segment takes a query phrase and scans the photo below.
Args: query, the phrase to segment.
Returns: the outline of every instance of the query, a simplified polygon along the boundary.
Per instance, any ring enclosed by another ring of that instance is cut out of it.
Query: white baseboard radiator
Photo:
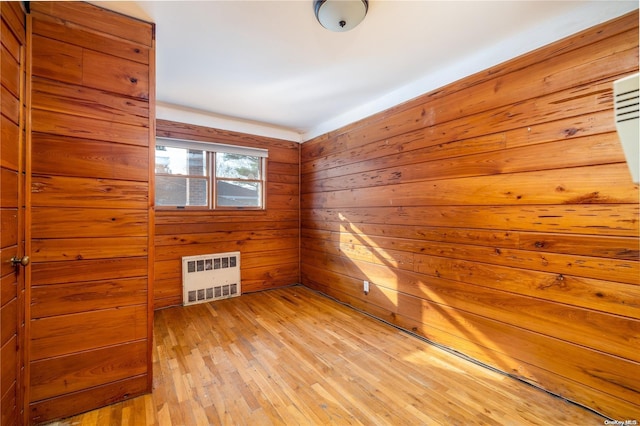
[[[240,269],[240,252],[222,253],[182,257],[183,297],[183,306],[240,296],[241,292]]]

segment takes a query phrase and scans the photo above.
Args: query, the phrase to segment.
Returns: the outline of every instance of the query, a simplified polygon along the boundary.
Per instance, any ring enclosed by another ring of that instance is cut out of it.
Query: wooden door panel
[[[147,386],[147,380],[145,375],[139,375],[130,378],[74,392],[32,403],[29,408],[31,419],[35,422],[41,422],[46,420],[66,417],[71,413],[78,413],[85,412],[99,406],[105,406],[131,397],[131,395],[138,395],[146,392]]]
[[[7,169],[18,170],[19,162],[19,146],[14,142],[19,140],[19,130],[15,123],[3,115],[0,118],[0,129],[1,133],[0,140],[0,150],[1,154],[0,161],[0,166],[7,168]]]
[[[148,242],[147,237],[121,237],[113,238],[107,237],[97,238],[87,239],[32,239],[31,260],[35,262],[63,261],[89,259],[96,259],[119,258],[145,256],[147,255]]]
[[[0,208],[14,207],[18,208],[18,173],[12,170],[2,168],[0,171]]]
[[[32,383],[36,383],[31,388],[33,400],[41,400],[116,381],[143,374],[147,372],[146,362],[147,354],[146,342],[142,341],[129,343],[113,347],[96,349],[84,352],[33,362],[31,374]]]
[[[32,215],[33,219],[32,234],[33,239],[50,238],[77,238],[130,236],[135,237],[143,237],[147,235],[147,228],[148,214],[145,210],[86,208],[57,208],[40,207],[33,208]]]
[[[10,274],[0,278],[0,305],[4,305],[12,299],[17,297],[17,280],[16,274]]]
[[[72,44],[99,52],[145,64],[149,64],[149,48],[142,45],[137,45],[114,38],[112,39],[106,38],[95,32],[78,26],[62,26],[52,17],[42,13],[37,14],[38,19],[34,20],[33,32],[38,35]]]
[[[0,367],[3,373],[0,379],[0,394],[5,395],[8,390],[17,385],[17,370],[16,366],[18,362],[17,342],[17,337],[15,335],[0,348]]]
[[[11,259],[18,256],[18,245],[13,245],[15,246],[4,247],[0,249],[0,262],[3,262],[0,266],[0,277],[5,277],[10,276],[17,280],[16,268],[12,264]]]
[[[82,48],[40,36],[34,35],[32,39],[32,71],[33,75],[74,84],[80,83],[82,78]]]
[[[0,311],[0,345],[4,346],[15,334],[18,327],[18,303],[16,298],[13,298],[7,303],[3,305]]]
[[[119,308],[91,311],[32,320],[31,327],[31,361],[89,350],[96,348],[121,344],[135,340],[145,339],[147,332],[147,314],[145,305],[136,305]]]
[[[20,102],[17,98],[6,89],[2,86],[0,90],[0,102],[2,114],[17,125],[19,121]]]
[[[72,115],[145,127],[149,126],[149,116],[148,103],[125,96],[116,96],[102,90],[75,86],[38,77],[34,77],[32,84],[32,103],[35,108],[46,111],[52,111]]]
[[[31,200],[32,206],[41,207],[85,207],[119,209],[143,209],[148,205],[149,195],[149,186],[148,182],[142,182],[95,178],[72,177],[45,175],[33,175],[31,183]]]
[[[32,9],[32,13],[39,13],[49,15],[59,19],[69,25],[85,27],[108,36],[109,37],[115,37],[146,46],[151,46],[153,26],[151,24],[138,20],[132,19],[124,15],[113,13],[88,3],[66,4],[63,2],[42,2]]]
[[[138,258],[104,259],[92,260],[81,260],[73,262],[73,267],[70,267],[68,263],[64,262],[35,263],[31,265],[32,269],[32,285],[37,285],[56,284],[74,282],[84,282],[89,277],[93,280],[117,279],[131,277],[143,277],[147,275],[147,257],[140,257]]]
[[[0,247],[5,247],[14,244],[18,241],[18,209],[10,209],[0,208],[0,224],[2,231],[0,234]]]
[[[114,93],[126,95],[142,99],[149,99],[149,84],[148,65],[125,60],[108,55],[88,50],[83,51],[83,84],[89,87],[105,90]]]
[[[147,278],[130,278],[72,283],[52,284],[32,287],[31,310],[32,318],[36,319],[51,316],[93,311],[118,307],[129,303],[143,305],[147,299]]]
[[[24,386],[25,334],[24,329],[25,299],[24,295],[25,277],[24,269],[14,267],[11,262],[11,258],[24,255],[24,192],[22,175],[24,168],[24,146],[22,138],[24,127],[24,120],[21,116],[21,107],[24,103],[24,48],[26,40],[25,15],[19,2],[0,2],[0,87],[0,282],[0,424],[5,425],[21,424],[24,404]]]
[[[37,133],[33,135],[32,162],[33,174],[54,175],[139,181],[144,182],[148,181],[149,165],[148,147],[118,144],[102,141],[97,141],[53,135],[46,135]]]
[[[110,141],[109,145],[113,150],[117,149],[118,145],[113,145],[112,142],[141,146],[148,146],[149,142],[148,128],[146,127],[124,124],[116,122],[65,114],[37,109],[32,109],[33,131],[43,133],[64,136],[72,138],[80,138],[103,141]],[[71,142],[78,143],[76,140]]]
[[[10,425],[19,424],[18,402],[16,389],[16,385],[14,383],[1,398],[0,403],[0,424],[6,425]]]
[[[20,61],[21,49],[22,43],[15,35],[9,25],[5,24],[0,27],[1,36],[2,44],[7,53],[11,55],[18,62]]]
[[[14,97],[19,98],[20,94],[20,65],[18,60],[9,53],[6,49],[2,49],[0,56],[2,67],[2,72],[0,76],[1,85],[6,88]]]

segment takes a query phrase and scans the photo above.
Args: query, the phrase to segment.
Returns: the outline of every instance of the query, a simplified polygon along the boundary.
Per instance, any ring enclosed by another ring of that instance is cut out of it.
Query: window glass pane
[[[156,205],[163,206],[207,206],[207,178],[190,178],[167,176],[156,176]]]
[[[222,153],[216,153],[216,176],[224,178],[260,180],[261,176],[260,164],[261,164],[260,157],[249,156],[240,154]]]
[[[232,181],[225,181],[219,180],[217,183],[217,205],[225,207],[261,207],[261,185],[256,182]]]
[[[206,151],[188,149],[163,146],[160,145],[156,147],[156,173],[167,174],[206,176]]]

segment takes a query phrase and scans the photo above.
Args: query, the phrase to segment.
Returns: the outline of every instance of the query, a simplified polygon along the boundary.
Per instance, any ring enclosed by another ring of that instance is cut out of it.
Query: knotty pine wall
[[[640,419],[640,344],[639,191],[631,181],[615,131],[612,98],[612,81],[638,71],[638,15],[637,11],[459,81],[398,106],[301,145],[301,276],[304,284],[495,367],[617,419]],[[371,282],[370,294],[363,294],[363,279]]]
[[[1,93],[0,101],[0,261],[0,425],[20,424],[23,408],[22,400],[23,386],[24,339],[24,268],[14,268],[9,259],[22,255],[24,246],[24,233],[18,230],[24,219],[23,198],[24,191],[20,190],[23,180],[21,176],[24,158],[22,153],[24,124],[24,48],[26,40],[25,15],[18,2],[0,2],[0,9],[0,56]]]
[[[31,2],[29,27],[31,57],[30,94],[31,197],[30,224],[32,271],[28,312],[29,328],[28,354],[29,360],[28,396],[31,421],[38,422],[70,415],[151,391],[152,302],[150,286],[152,279],[153,219],[150,191],[153,176],[154,134],[154,29],[152,24],[135,20],[82,2]]]
[[[180,211],[157,208],[155,229],[154,302],[156,308],[182,304],[181,257],[187,256],[230,251],[241,251],[241,284],[243,293],[299,283],[299,153],[300,147],[298,143],[157,119],[157,136],[269,149],[269,156],[267,160],[266,211]]]

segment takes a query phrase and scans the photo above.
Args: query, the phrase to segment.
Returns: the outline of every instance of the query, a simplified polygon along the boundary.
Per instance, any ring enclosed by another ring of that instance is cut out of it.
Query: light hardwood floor
[[[249,294],[215,303],[159,310],[155,313],[154,393],[57,422],[50,425],[307,425],[345,424],[384,425],[602,425],[605,419],[534,388],[465,360],[300,286]]]

